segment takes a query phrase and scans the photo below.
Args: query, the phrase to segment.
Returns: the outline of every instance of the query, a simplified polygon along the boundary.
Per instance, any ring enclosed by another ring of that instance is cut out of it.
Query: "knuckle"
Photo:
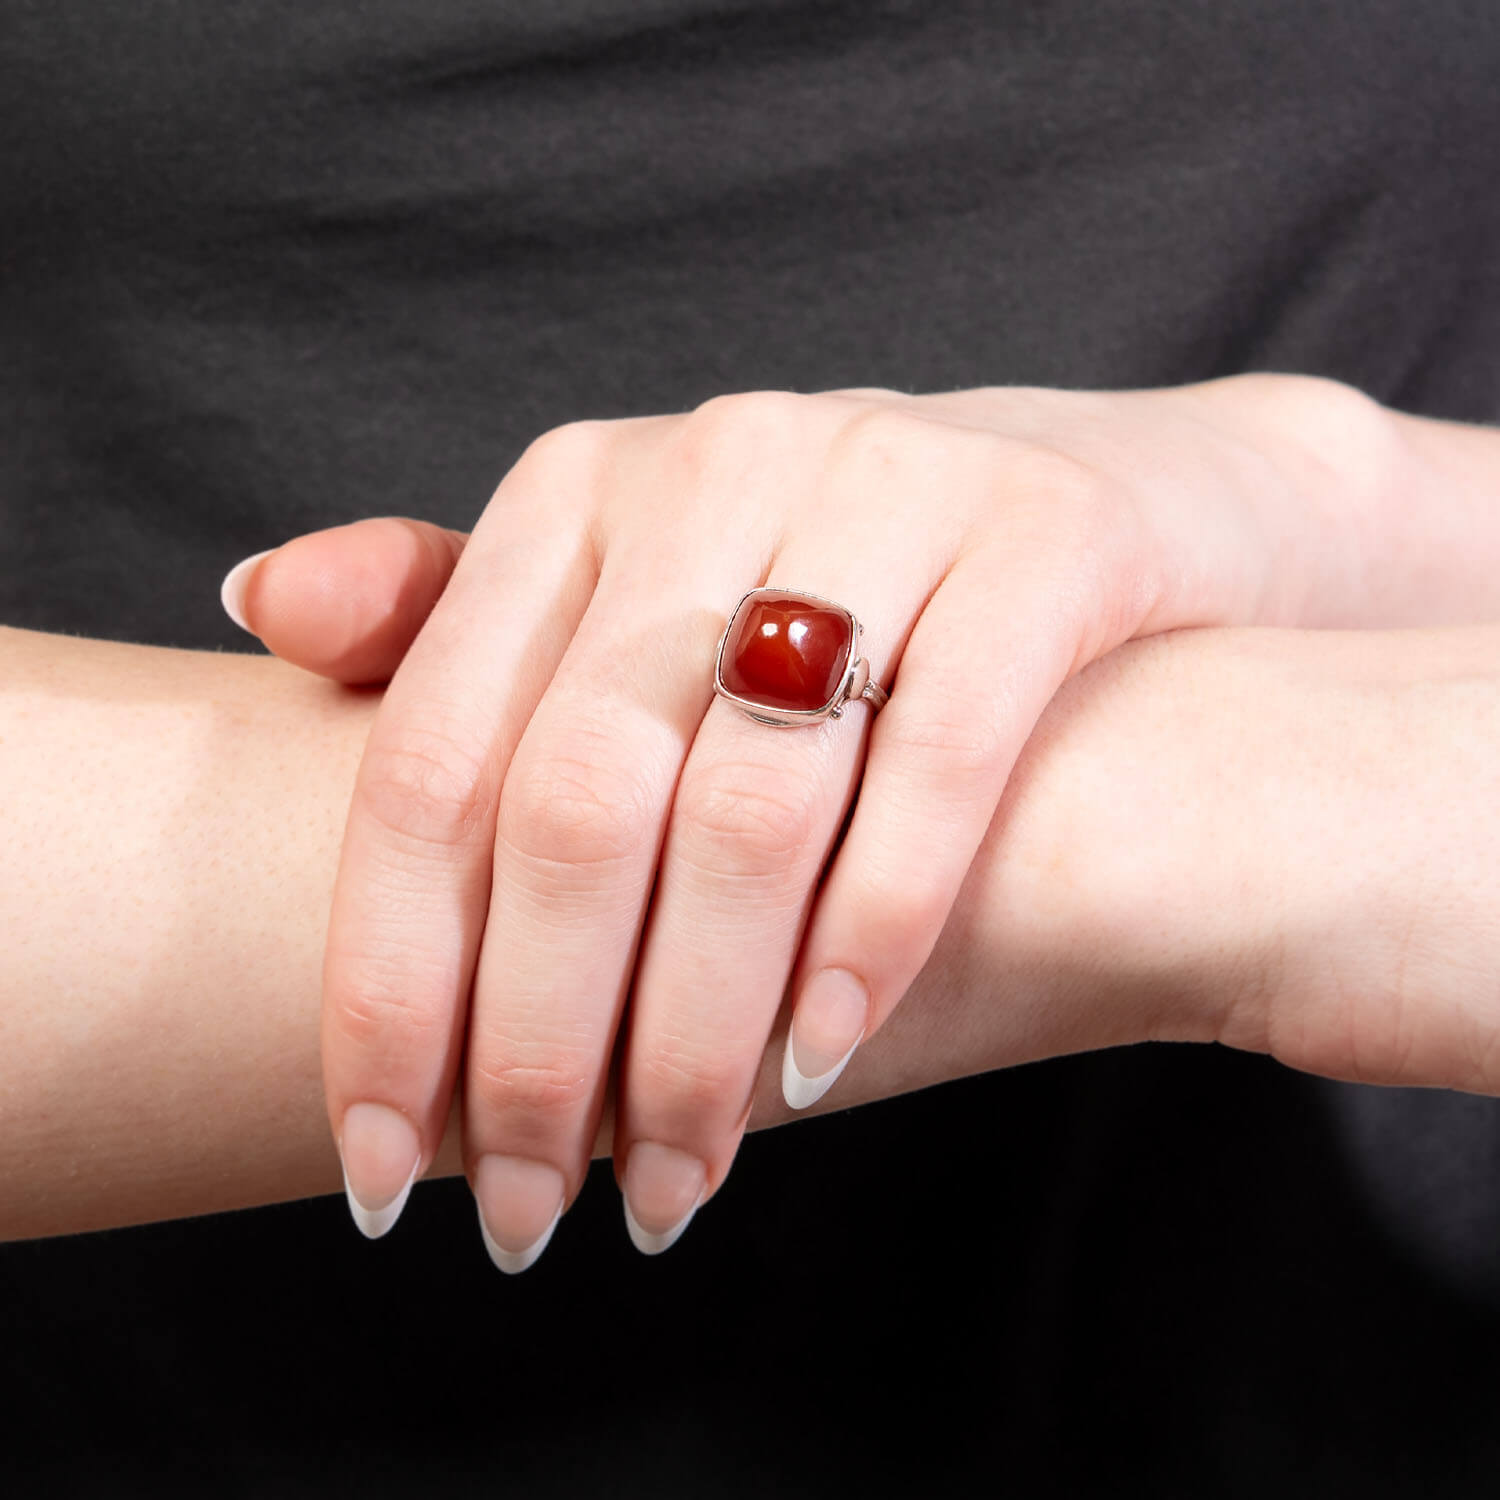
[[[594,1089],[594,1073],[581,1057],[567,1050],[534,1048],[517,1050],[513,1043],[508,1049],[480,1056],[472,1063],[467,1091],[479,1108],[489,1115],[571,1118],[589,1107]]]
[[[791,392],[770,388],[717,394],[700,403],[690,414],[693,425],[715,434],[763,433],[782,429],[805,404],[806,398]]]
[[[397,738],[370,748],[360,781],[359,800],[363,811],[385,830],[410,844],[449,851],[468,846],[487,829],[496,800],[498,775],[495,757],[473,734],[442,722],[441,715],[432,714],[424,725],[408,725]]]
[[[600,479],[608,470],[608,453],[617,424],[599,418],[568,422],[545,431],[533,438],[507,470],[475,528],[475,536],[490,530],[503,540],[510,537],[516,524],[533,528],[539,515],[565,532],[598,545],[593,530],[601,493]]]
[[[654,847],[658,813],[655,787],[639,770],[624,768],[631,763],[602,733],[573,730],[568,750],[527,755],[525,764],[513,764],[501,798],[500,841],[528,863],[584,867],[619,863],[639,856],[643,850]]]
[[[713,772],[685,777],[678,793],[676,819],[693,861],[712,868],[768,873],[781,870],[811,846],[818,826],[818,807],[811,781],[784,777],[775,780],[759,767],[719,767]]]
[[[720,394],[710,398],[692,410],[681,423],[677,435],[675,459],[685,472],[700,479],[729,467],[738,467],[784,443],[787,435],[801,419],[807,398],[788,392],[770,389]]]
[[[937,427],[930,419],[911,407],[881,403],[860,406],[846,418],[832,444],[842,460],[882,473],[905,468],[916,462],[929,467],[937,456]],[[956,430],[944,428],[945,441],[957,436]]]
[[[1046,615],[1053,640],[1076,646],[1070,672],[1122,632],[1128,638],[1153,592],[1155,575],[1149,533],[1126,483],[1065,450],[1028,443],[1012,446],[992,465],[992,493],[1005,518],[1000,537],[986,545],[997,548],[996,562],[1023,580]]]
[[[539,474],[552,477],[575,474],[591,465],[595,460],[606,437],[608,423],[600,420],[585,419],[568,422],[546,430],[531,440],[519,457],[512,471],[532,475]]]
[[[389,975],[383,975],[376,966],[334,994],[329,1013],[338,1036],[361,1053],[378,1052],[401,1058],[424,1054],[435,1040],[441,1019],[437,1011],[414,1000],[412,987],[404,968],[399,974],[393,964]]]
[[[914,399],[910,393],[887,387],[871,386],[832,389],[819,394],[848,401],[887,403],[908,402]]]

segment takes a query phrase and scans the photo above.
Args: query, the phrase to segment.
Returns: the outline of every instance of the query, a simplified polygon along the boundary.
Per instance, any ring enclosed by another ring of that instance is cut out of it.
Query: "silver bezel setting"
[[[844,705],[862,694],[869,677],[868,664],[858,654],[858,638],[864,628],[851,611],[837,602],[806,591],[777,585],[763,585],[746,591],[736,604],[719,639],[715,657],[714,688],[716,693],[758,722],[775,727],[793,727],[841,717]],[[844,615],[850,625],[848,653],[838,687],[828,702],[816,710],[778,710],[740,696],[728,689],[722,679],[722,657],[734,622],[743,608],[757,595],[790,595]]]

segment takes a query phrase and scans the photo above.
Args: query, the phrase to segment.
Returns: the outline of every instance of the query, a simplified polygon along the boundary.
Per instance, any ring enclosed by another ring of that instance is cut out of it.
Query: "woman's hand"
[[[358,1221],[383,1233],[440,1140],[468,1029],[463,1093],[465,1157],[493,1254],[509,1270],[531,1263],[582,1181],[628,991],[632,1010],[619,1072],[615,1153],[634,1241],[648,1252],[665,1248],[724,1179],[745,1124],[752,1082],[784,993],[795,1001],[785,1075],[789,1097],[811,1102],[834,1081],[854,1045],[877,1029],[928,957],[1028,733],[1060,683],[1132,635],[1212,623],[1361,623],[1409,608],[1401,586],[1371,577],[1358,536],[1376,520],[1401,447],[1387,413],[1346,387],[1305,377],[1246,376],[1178,389],[1110,394],[998,388],[919,398],[886,391],[726,396],[682,416],[571,424],[539,438],[505,478],[389,689],[362,761],[335,894],[325,967],[324,1083]],[[715,642],[744,590],[768,582],[839,600],[866,624],[860,650],[892,695],[863,750],[865,708],[795,733],[764,727],[711,696]],[[438,574],[458,543],[417,530]],[[828,871],[823,871],[865,761],[858,806]],[[327,653],[357,652],[357,630]]]

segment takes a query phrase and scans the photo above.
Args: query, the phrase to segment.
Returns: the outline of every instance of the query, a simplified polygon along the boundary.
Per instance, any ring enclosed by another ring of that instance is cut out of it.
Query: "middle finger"
[[[721,549],[723,557],[700,545],[664,578],[661,558],[607,554],[589,607],[517,747],[498,802],[491,900],[476,972],[465,1070],[464,1139],[483,1237],[496,1266],[514,1274],[540,1256],[562,1211],[582,1187],[602,1106],[612,1049],[674,783],[712,692],[702,673],[721,624],[714,604],[747,566],[764,566],[750,548]]]

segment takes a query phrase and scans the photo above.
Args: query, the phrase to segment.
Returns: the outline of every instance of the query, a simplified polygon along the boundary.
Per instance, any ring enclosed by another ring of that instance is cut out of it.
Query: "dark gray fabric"
[[[1164,385],[1253,367],[1332,374],[1406,409],[1477,421],[1500,418],[1500,10],[1479,0],[1036,0],[1002,5],[730,0],[395,3],[9,0],[0,31],[0,621],[186,647],[245,649],[216,599],[228,564],[304,529],[386,511],[467,526],[527,440],[568,418],[682,409],[726,388]],[[1493,1103],[1346,1089],[1206,1049],[1152,1048],[1019,1070],[751,1141],[731,1183],[669,1257],[647,1264],[625,1245],[613,1188],[595,1182],[535,1272],[503,1282],[484,1259],[462,1184],[424,1188],[389,1242],[360,1242],[335,1201],[0,1250],[0,1368],[12,1461],[33,1483],[128,1494],[177,1478],[227,1494],[324,1492],[329,1483],[529,1494],[963,1492],[1217,1494],[1492,1494],[1500,1467],[1495,1421],[1500,1118]]]

